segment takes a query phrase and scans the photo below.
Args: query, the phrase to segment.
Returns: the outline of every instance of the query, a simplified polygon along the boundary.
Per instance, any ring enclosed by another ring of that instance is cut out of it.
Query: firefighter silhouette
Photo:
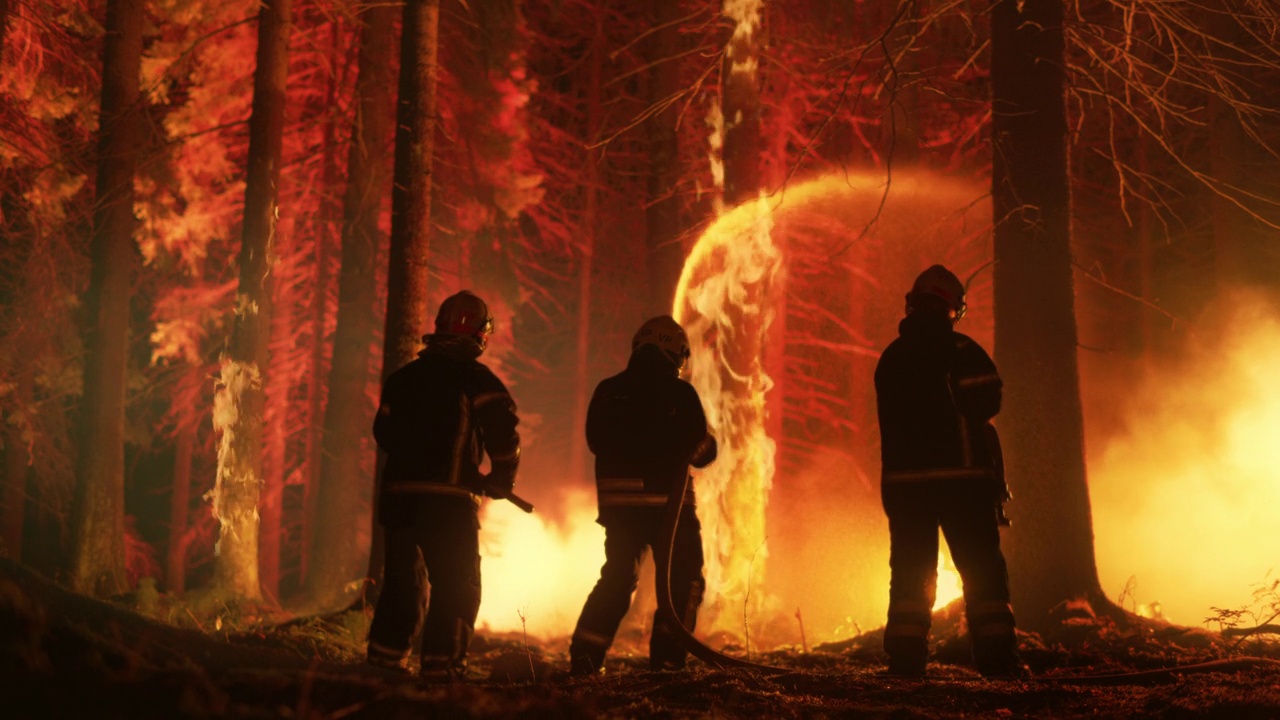
[[[371,665],[405,669],[414,642],[421,632],[421,675],[432,680],[458,676],[465,671],[465,660],[480,602],[481,587],[477,516],[481,493],[496,496],[512,491],[520,453],[515,403],[502,382],[478,358],[485,349],[494,324],[485,302],[464,290],[444,300],[435,319],[435,333],[424,336],[425,347],[414,360],[391,374],[385,381],[374,426],[376,442],[387,454],[377,513],[385,531],[385,583],[378,600],[368,637],[367,658]],[[485,477],[478,468],[486,452],[492,469]]]
[[[678,376],[690,357],[686,333],[672,317],[660,316],[645,322],[633,338],[631,356],[625,371],[599,383],[589,406],[586,431],[589,448],[594,452],[599,514],[598,521],[605,529],[605,563],[580,615],[570,645],[571,671],[576,674],[600,673],[618,627],[629,608],[638,581],[640,565],[650,551],[665,552],[666,548],[657,548],[667,500],[674,487],[687,481],[690,465],[703,468],[715,459],[718,446],[709,431],[697,390]],[[684,627],[692,631],[705,588],[701,534],[692,487],[686,492],[673,543],[670,570],[670,584],[673,607]],[[656,670],[673,670],[685,667],[687,652],[657,612],[650,640],[650,667]]]
[[[874,374],[882,458],[882,503],[889,520],[891,581],[889,607],[884,639],[890,674],[919,677],[926,669],[932,606],[935,601],[939,527],[945,537],[963,583],[965,610],[975,665],[986,676],[1022,675],[1026,671],[1016,653],[1015,621],[1010,602],[1006,564],[998,542],[1004,501],[1008,499],[997,436],[991,420],[1000,410],[1002,383],[993,361],[976,342],[953,328],[966,312],[964,285],[947,268],[936,264],[920,274],[906,297],[906,317],[899,323],[899,336],[883,351]]]

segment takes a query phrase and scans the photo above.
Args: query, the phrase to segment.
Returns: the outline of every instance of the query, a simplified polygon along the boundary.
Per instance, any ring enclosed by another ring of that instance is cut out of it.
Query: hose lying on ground
[[[786,673],[792,670],[752,662],[723,654],[707,646],[692,635],[676,612],[670,595],[670,563],[673,552],[676,533],[689,479],[686,473],[685,480],[672,488],[665,507],[666,514],[659,538],[659,547],[654,548],[656,591],[659,613],[684,647],[695,657],[717,668],[748,670],[767,673]]]

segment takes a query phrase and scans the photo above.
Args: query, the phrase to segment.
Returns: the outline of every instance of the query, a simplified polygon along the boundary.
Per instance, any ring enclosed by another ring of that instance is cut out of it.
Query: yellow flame
[[[596,508],[594,494],[575,492],[565,497],[565,521],[559,524],[548,521],[542,513],[526,514],[507,502],[490,501],[481,511],[481,539],[483,595],[476,627],[497,632],[525,632],[539,638],[562,637],[571,634],[582,606],[594,583],[604,559],[604,530],[595,522]]]

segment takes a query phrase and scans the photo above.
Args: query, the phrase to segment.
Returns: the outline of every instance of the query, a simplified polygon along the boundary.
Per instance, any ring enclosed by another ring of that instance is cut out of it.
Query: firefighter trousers
[[[1007,569],[999,544],[997,505],[988,492],[958,483],[938,486],[923,484],[885,489],[883,497],[890,530],[890,602],[883,644],[891,670],[911,674],[923,672],[928,658],[928,637],[935,598],[939,549],[938,530],[942,531],[963,584],[965,609],[975,666],[985,675],[1002,674],[1021,666],[1016,650],[1015,622],[1010,603]]]
[[[422,670],[462,670],[481,599],[480,558],[478,548],[478,521],[474,505],[466,499],[461,503],[450,502],[417,510],[411,524],[386,525],[384,584],[378,599],[368,637],[368,654],[371,661],[383,664],[402,662],[408,659],[420,632]]]
[[[570,654],[572,670],[576,673],[599,673],[620,624],[630,607],[633,594],[638,585],[640,567],[649,551],[665,552],[660,538],[664,510],[660,508],[612,509],[609,517],[600,519],[606,530],[605,550],[606,558],[598,581],[587,598],[571,641]],[[676,530],[670,566],[670,590],[674,609],[686,629],[693,631],[705,588],[701,528],[694,509],[686,506],[682,511]],[[675,670],[685,667],[687,653],[672,630],[657,611],[650,639],[650,667],[655,670]]]

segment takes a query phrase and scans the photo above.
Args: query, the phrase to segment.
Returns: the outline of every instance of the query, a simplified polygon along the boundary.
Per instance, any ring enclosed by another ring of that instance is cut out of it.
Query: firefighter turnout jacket
[[[909,314],[899,325],[900,336],[885,349],[874,373],[881,442],[883,488],[932,481],[978,481],[998,492],[1004,491],[999,450],[990,420],[1000,411],[1002,382],[989,355],[969,337],[952,329],[951,321],[941,314]]]
[[[516,405],[503,383],[483,364],[476,360],[478,348],[466,339],[449,336],[428,335],[427,346],[415,360],[392,373],[384,383],[373,432],[378,444],[387,454],[379,508],[384,520],[399,509],[433,498],[459,497],[477,500],[486,487],[509,491],[513,487],[520,454]],[[489,474],[483,477],[480,468],[484,453],[488,454],[491,466]]]
[[[664,506],[673,487],[687,479],[690,465],[703,468],[716,458],[717,443],[709,431],[700,400],[693,386],[678,377],[674,367],[656,346],[644,345],[637,349],[624,372],[601,381],[589,405],[586,432],[589,448],[594,453],[600,521],[605,525],[617,509]],[[689,486],[684,500],[687,506],[694,506],[694,490]]]

